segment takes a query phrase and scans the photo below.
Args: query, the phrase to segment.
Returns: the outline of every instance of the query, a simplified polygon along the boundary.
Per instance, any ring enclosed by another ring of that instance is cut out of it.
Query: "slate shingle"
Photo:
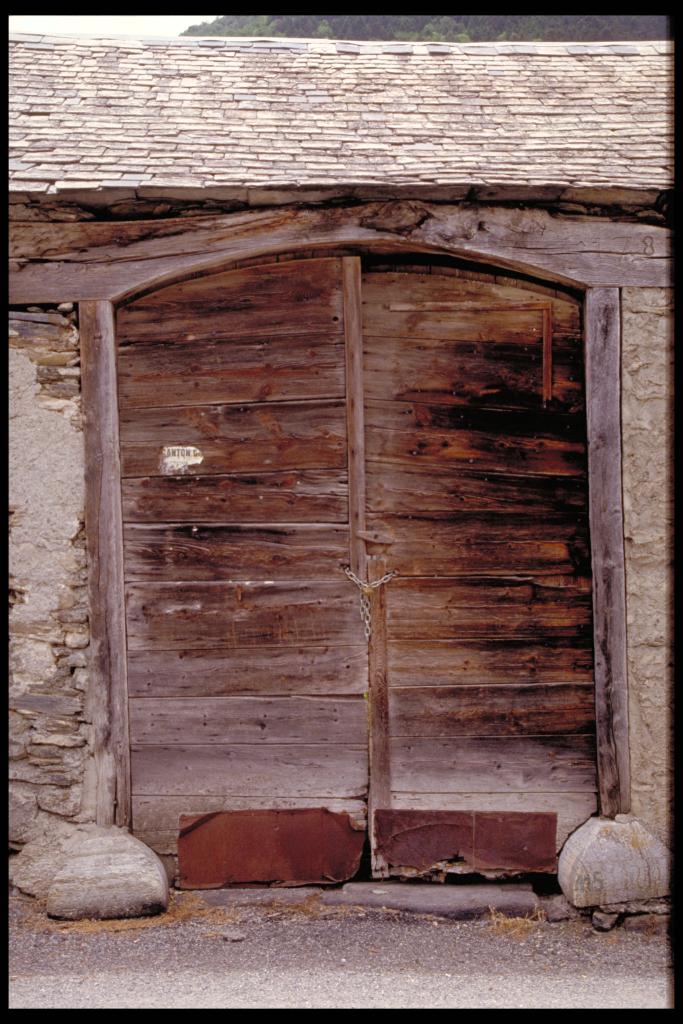
[[[119,184],[127,189],[159,178],[201,188],[271,186],[275,180],[304,186],[367,183],[406,185],[413,183],[537,184],[663,189],[672,185],[673,144],[671,45],[666,43],[444,44],[265,39],[93,39],[17,34],[10,37],[10,157],[10,189],[25,193],[32,182],[36,190],[54,192],[78,179],[93,188]]]

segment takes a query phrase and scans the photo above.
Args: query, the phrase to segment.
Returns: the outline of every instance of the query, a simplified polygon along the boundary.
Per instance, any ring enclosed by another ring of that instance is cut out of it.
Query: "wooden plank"
[[[449,337],[441,339],[404,337],[397,335],[390,337],[365,336],[365,357],[366,395],[370,399],[413,401],[436,405],[483,405],[489,407],[519,409],[540,409],[541,403],[543,364],[540,343],[516,344],[494,341],[457,341]],[[582,339],[578,337],[562,342],[555,338],[553,344],[553,363],[554,371],[551,408],[565,412],[577,412],[583,409]]]
[[[187,466],[186,472],[191,475],[313,469],[346,469],[346,432],[343,403],[325,402],[237,406],[170,407],[162,409],[121,410],[122,467],[124,476],[179,475],[172,470],[164,470],[162,447],[167,446],[198,446],[202,456],[201,463]]]
[[[117,333],[121,342],[141,344],[161,340],[196,340],[233,338],[242,341],[264,338],[270,340],[279,336],[289,337],[296,349],[296,339],[307,335],[340,336],[343,311],[340,261],[313,259],[237,269],[206,277],[194,278],[154,291],[121,308],[117,317]]]
[[[452,513],[447,519],[382,516],[371,516],[365,536],[371,562],[378,557],[386,558],[401,576],[465,576],[531,574],[538,576],[576,573],[590,577],[590,558],[588,546],[587,523],[582,518],[551,515],[540,521],[535,517],[511,513],[465,513]]]
[[[553,320],[552,306],[549,304],[543,311],[543,392],[543,407],[549,405],[554,395],[554,353]]]
[[[390,725],[392,737],[431,737],[449,739],[468,736],[523,736],[589,734],[595,731],[594,685],[587,683],[557,683],[553,684],[531,683],[487,686],[483,685],[401,688],[392,690],[390,702]]]
[[[288,646],[358,644],[363,643],[363,632],[358,611],[357,597],[344,578],[338,583],[192,583],[172,584],[132,583],[127,585],[127,617],[129,650],[158,649],[211,649],[220,646],[239,648],[267,645]]]
[[[309,696],[191,697],[180,698],[160,697],[133,698],[129,701],[131,742],[135,745],[275,743],[284,744],[362,744],[366,742],[367,718],[363,697],[332,697]]]
[[[597,811],[597,801],[595,793],[591,791],[573,793],[565,790],[559,793],[506,791],[501,793],[492,792],[462,793],[455,794],[394,792],[393,797],[394,806],[407,809],[426,810],[499,811],[503,812],[518,811],[530,813],[557,813],[556,847],[559,852],[570,834]]]
[[[334,570],[348,563],[348,530],[347,526],[319,525],[176,525],[162,524],[127,524],[124,529],[125,576],[127,581],[190,581],[226,579],[275,580],[329,580]]]
[[[364,643],[354,646],[276,648],[266,647],[241,649],[130,651],[128,661],[128,686],[130,697],[211,697],[255,694],[324,694],[328,695],[363,694],[367,689],[367,649]]]
[[[95,813],[97,824],[126,827],[130,820],[130,775],[127,706],[126,658],[118,417],[116,401],[116,357],[113,308],[106,302],[84,302],[79,308],[82,374],[82,406],[84,418],[85,465],[85,524],[88,561],[88,586],[90,645],[89,668],[92,689],[90,705],[96,778]]]
[[[342,470],[289,470],[291,471],[243,474],[130,478],[122,481],[123,521],[148,522],[162,522],[172,507],[175,522],[230,522],[345,523],[348,518],[348,489],[346,472]]]
[[[585,636],[572,642],[567,638],[544,638],[543,644],[535,644],[528,639],[429,641],[389,641],[388,646],[388,662],[390,687],[441,686],[449,684],[487,686],[517,682],[526,684],[537,683],[588,683],[593,681],[593,657],[591,636]],[[131,677],[129,666],[129,686]]]
[[[343,340],[341,333],[310,337],[287,336],[252,340],[213,338],[206,340],[176,340],[169,338],[163,320],[158,328],[159,341],[123,346],[119,352],[119,400],[129,408],[219,403],[278,401],[300,399],[344,397],[344,369]]]
[[[491,272],[470,278],[459,273],[451,275],[446,268],[435,266],[407,268],[400,271],[371,268],[363,275],[364,328],[370,335],[391,336],[402,333],[406,336],[446,338],[450,341],[494,337],[501,341],[505,337],[541,340],[542,335],[542,307],[551,304],[557,336],[576,336],[581,331],[581,306],[575,298],[521,281],[495,279]],[[475,335],[466,337],[471,329]]]
[[[165,869],[171,872],[173,879],[177,878],[177,862],[178,830],[162,830],[158,829],[146,830],[139,830],[133,829],[132,834],[162,858],[173,858],[170,868]]]
[[[364,406],[365,390],[363,371],[364,355],[362,316],[360,259],[344,259],[344,277],[348,451],[350,558],[350,569],[362,582],[367,579],[367,558],[364,538],[366,509],[365,478],[366,471]],[[369,786],[368,799],[372,869],[373,877],[385,877],[386,863],[376,850],[374,826],[374,808],[390,805],[388,710],[386,667],[386,612],[381,588],[371,594],[369,607],[371,631],[368,641],[368,740]],[[355,597],[360,602],[360,591]]]
[[[133,795],[133,828],[135,832],[154,830],[174,832],[177,836],[179,815],[184,814],[197,814],[231,810],[267,809],[311,807],[311,799],[307,796],[274,796],[270,794],[245,796],[230,796],[199,793],[179,796],[149,795]],[[359,831],[366,826],[366,803],[358,798],[344,798],[326,797],[320,805],[334,812],[348,812]]]
[[[626,616],[622,492],[621,488],[620,371],[621,350],[619,293],[617,289],[596,289],[587,293],[585,306],[589,492],[594,601],[594,631],[598,766],[601,814],[611,817],[630,810],[630,766],[629,761]]]
[[[592,630],[590,593],[584,593],[577,585],[555,586],[552,577],[541,577],[535,580],[505,578],[456,580],[424,579],[405,580],[400,577],[392,583],[388,593],[388,634],[391,640],[423,640],[527,637],[533,640],[550,637],[585,638]]]
[[[377,848],[374,824],[374,809],[391,807],[391,770],[389,709],[387,659],[387,613],[385,585],[374,589],[370,597],[372,632],[369,643],[369,674],[370,690],[369,713],[369,745],[370,785],[368,801],[368,813],[371,824],[370,829],[371,855],[373,877],[387,877],[388,869],[386,861]],[[381,560],[374,568],[377,572],[376,578],[380,579],[386,570],[385,563]]]
[[[420,545],[419,537],[396,539],[389,548],[382,542],[378,542],[377,548],[382,549],[401,576],[507,576],[514,574],[554,575],[579,571],[584,575],[589,556],[587,545],[580,538],[569,542],[553,541],[500,541],[491,543],[459,540],[456,529],[448,530],[441,528],[438,540],[445,539],[450,533],[454,538],[453,546],[441,547],[437,541],[425,548]],[[370,564],[373,564],[375,546],[372,542],[368,544]]]
[[[579,417],[564,416],[558,413],[528,413],[523,417],[510,411],[426,405],[400,402],[382,402],[374,400],[366,402],[367,456],[371,462],[389,462],[403,466],[418,462],[453,471],[475,465],[482,471],[581,476],[586,473],[582,423]]]
[[[360,534],[365,528],[365,437],[364,414],[363,345],[361,316],[360,275],[360,260],[356,257],[343,259],[343,279],[346,367],[346,401],[349,498],[349,534],[350,568],[360,579],[366,579],[365,546]]]
[[[154,288],[181,276],[206,272],[228,262],[303,248],[383,244],[385,251],[430,251],[480,259],[525,272],[541,269],[543,276],[571,284],[601,287],[633,285],[663,287],[671,283],[671,231],[661,226],[633,223],[625,230],[620,222],[588,217],[560,218],[548,211],[515,209],[504,206],[453,205],[421,203],[415,207],[414,227],[392,227],[386,211],[396,204],[379,202],[329,208],[285,208],[240,212],[223,216],[127,222],[13,224],[10,236],[19,260],[11,266],[10,302],[17,305],[90,299],[119,299],[145,288]]]
[[[367,791],[367,749],[365,745],[354,746],[326,743],[313,745],[277,744],[197,745],[133,746],[131,752],[132,783],[134,795],[163,795],[174,796],[203,794],[222,798],[256,796],[272,799],[283,797],[306,797],[317,800],[322,797],[343,798],[362,798]]]
[[[546,515],[558,512],[569,514],[574,511],[587,512],[587,488],[585,479],[551,475],[532,476],[503,471],[496,473],[458,466],[457,473],[435,472],[432,466],[421,466],[414,461],[412,466],[376,463],[368,465],[367,486],[369,512],[391,512],[395,514],[414,514],[417,508],[423,513],[482,512],[486,511],[525,512],[542,520]]]
[[[469,737],[445,740],[431,738],[415,739],[392,738],[392,785],[395,793],[414,793],[467,794],[495,792],[594,792],[596,788],[595,767],[595,741],[593,736],[539,736],[535,737]],[[397,807],[404,806],[404,802],[396,797],[394,802]]]

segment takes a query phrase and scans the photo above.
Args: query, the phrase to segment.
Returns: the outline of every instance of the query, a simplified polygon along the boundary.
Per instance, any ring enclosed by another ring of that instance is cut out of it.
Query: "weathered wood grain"
[[[89,714],[93,729],[93,749],[96,776],[95,811],[97,824],[126,826],[130,818],[130,770],[127,708],[126,651],[118,418],[116,400],[116,357],[113,308],[106,302],[84,302],[79,308],[82,370],[82,406],[85,423],[85,523],[88,560],[88,588],[90,643],[89,669],[92,688]]]
[[[308,645],[357,644],[363,643],[363,633],[358,611],[357,598],[346,579],[338,583],[186,583],[172,584],[132,583],[127,585],[127,624],[129,649],[205,649],[220,646],[240,648],[267,645],[299,646]]]
[[[601,814],[612,817],[630,810],[630,774],[628,728],[626,609],[621,470],[620,385],[621,350],[619,293],[617,289],[597,289],[587,292],[585,313],[586,325],[587,400],[590,515],[594,595],[594,634],[598,767]]]
[[[122,481],[123,521],[148,522],[162,522],[171,508],[175,522],[230,522],[345,523],[348,518],[348,487],[346,471],[341,470],[289,470],[291,471],[242,474],[129,478]]]
[[[120,341],[130,343],[158,342],[162,338],[187,341],[217,338],[253,339],[263,337],[340,334],[343,311],[340,260],[309,260],[242,268],[207,277],[194,278],[154,291],[119,309],[117,316],[117,335]]]
[[[340,332],[320,336],[286,336],[245,341],[241,339],[175,340],[169,337],[163,320],[157,329],[158,341],[122,346],[119,351],[119,397],[128,408],[204,404],[277,401],[300,399],[344,397],[344,363],[343,340]],[[224,313],[220,321],[221,327],[230,315]]]
[[[348,564],[349,539],[347,526],[319,525],[171,525],[163,524],[127,524],[124,529],[125,576],[127,581],[190,581],[227,579],[236,580],[329,580],[333,572],[343,564]]]
[[[546,515],[558,512],[570,513],[576,511],[587,513],[587,491],[585,478],[548,475],[536,476],[504,471],[498,472],[478,471],[469,463],[466,469],[459,465],[456,472],[435,472],[431,465],[422,465],[414,458],[411,466],[373,462],[367,477],[368,510],[372,513],[414,514],[417,508],[423,514],[442,513],[498,511],[534,514],[540,522]]]
[[[393,640],[422,640],[519,637],[534,639],[550,636],[580,638],[590,633],[592,627],[590,595],[573,586],[552,586],[552,576],[535,580],[501,578],[464,580],[434,579],[394,580],[387,596],[388,614],[388,635]]]
[[[331,695],[362,694],[367,691],[367,649],[365,643],[356,646],[310,647],[264,647],[243,649],[221,648],[206,650],[170,650],[130,651],[128,658],[128,684],[130,697],[206,697],[277,694],[320,694]]]
[[[371,634],[368,647],[369,663],[369,781],[368,810],[370,825],[371,860],[373,877],[381,878],[388,876],[388,863],[377,847],[374,817],[374,811],[378,808],[389,808],[391,804],[391,755],[390,751],[391,733],[390,725],[387,665],[387,612],[385,584],[374,589],[370,596]],[[381,560],[373,569],[374,578],[380,579],[386,573],[386,563]]]
[[[466,576],[532,574],[536,576],[575,573],[590,577],[590,560],[586,522],[580,518],[550,514],[540,521],[536,516],[490,512],[472,513],[452,513],[447,519],[419,517],[372,516],[369,520],[366,540],[370,559],[385,557],[402,576]]]
[[[132,746],[131,753],[132,787],[134,795],[215,795],[223,798],[257,796],[272,799],[302,797],[363,798],[367,789],[367,750],[365,745],[351,746],[329,743],[308,745],[244,744],[231,745],[213,744],[200,745]]]
[[[474,205],[420,204],[425,216],[417,216],[413,230],[390,230],[386,202],[331,208],[280,208],[189,220],[185,218],[136,222],[12,225],[13,258],[10,280],[10,303],[20,304],[99,299],[118,300],[146,288],[154,288],[185,275],[207,272],[227,262],[302,248],[312,249],[337,245],[382,245],[384,250],[447,253],[490,262],[572,284],[600,287],[633,285],[665,287],[671,283],[671,232],[663,227],[630,223],[627,230],[619,222],[587,217],[554,217],[549,211]]]
[[[404,466],[418,461],[453,472],[461,466],[500,472],[578,476],[585,474],[585,446],[583,442],[581,420],[557,413],[519,415],[509,411],[425,405],[412,403],[371,400],[366,403],[367,455],[369,462],[391,462]]]
[[[345,351],[347,441],[349,496],[349,528],[350,568],[360,579],[365,579],[366,571],[364,542],[360,535],[365,528],[366,497],[365,492],[365,437],[364,412],[363,344],[361,318],[361,288],[360,260],[356,258],[343,259],[343,276]]]
[[[132,698],[129,702],[131,742],[135,745],[275,743],[284,744],[362,744],[366,742],[367,716],[363,697],[330,698],[321,696],[231,696],[204,698],[192,697],[181,698],[159,697]]]
[[[520,409],[540,409],[542,404],[543,359],[539,343],[514,345],[503,342],[456,341],[449,339],[365,336],[365,372],[368,398],[450,405],[483,405],[489,407]],[[567,412],[580,411],[583,407],[582,343],[579,338],[563,342],[553,338],[553,378],[552,397],[547,407]]]
[[[275,470],[330,469],[346,469],[346,429],[343,403],[327,402],[185,407],[154,409],[121,409],[122,476],[145,476],[162,475],[162,446],[193,445],[199,448],[203,456],[202,463],[188,466],[187,474],[196,475]]]
[[[589,683],[562,683],[550,684],[535,683],[486,686],[472,685],[464,686],[400,688],[391,691],[390,706],[390,729],[392,737],[418,738],[429,737],[448,739],[459,737],[590,734],[595,731],[594,687]]]
[[[197,793],[179,796],[149,795],[134,795],[133,800],[133,828],[136,833],[142,830],[154,830],[178,832],[178,819],[181,814],[197,814],[228,810],[271,809],[305,807],[312,806],[310,796],[277,796],[273,795],[229,796]],[[356,826],[362,829],[366,823],[366,803],[361,799],[327,797],[315,806],[323,806],[332,811],[349,813]]]
[[[390,688],[405,686],[482,685],[509,684],[513,682],[546,684],[567,682],[588,683],[593,681],[593,658],[591,637],[587,635],[572,641],[565,637],[555,638],[544,637],[541,645],[528,639],[498,639],[422,641],[390,641],[387,647]]]
[[[549,294],[521,281],[501,283],[490,274],[481,274],[475,281],[459,274],[451,275],[439,267],[416,267],[411,272],[371,271],[363,274],[363,321],[365,335],[441,338],[452,342],[494,338],[499,341],[521,338],[526,345],[531,338],[541,341],[542,335],[542,311],[536,308],[540,304],[550,303],[553,309],[554,331],[558,337],[578,335],[581,328],[581,308],[579,303],[568,295]]]
[[[392,738],[392,785],[395,793],[413,793],[468,794],[496,792],[594,792],[596,788],[594,736],[578,736],[496,737],[459,737],[453,740]],[[395,806],[404,806],[403,801],[396,797]]]

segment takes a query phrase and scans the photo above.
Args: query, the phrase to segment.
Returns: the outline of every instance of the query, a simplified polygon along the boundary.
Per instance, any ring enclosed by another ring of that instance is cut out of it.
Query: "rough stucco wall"
[[[622,424],[627,610],[632,812],[651,827],[665,842],[670,842],[672,787],[672,721],[673,681],[671,648],[672,556],[673,352],[672,289],[626,288],[622,292]]]
[[[87,665],[88,627],[86,561],[83,528],[84,482],[83,436],[81,431],[78,332],[70,305],[61,312],[54,310],[10,314],[9,344],[10,412],[9,474],[10,518],[9,559],[10,581],[10,844],[14,849],[55,825],[56,820],[92,820],[88,780],[89,728],[83,713],[88,680]]]

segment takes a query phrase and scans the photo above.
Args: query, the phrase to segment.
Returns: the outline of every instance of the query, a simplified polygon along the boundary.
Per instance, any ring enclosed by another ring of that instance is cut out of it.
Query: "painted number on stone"
[[[191,465],[201,464],[203,460],[202,452],[197,448],[193,446],[164,446],[161,451],[160,466],[161,472],[170,474],[186,472]]]

